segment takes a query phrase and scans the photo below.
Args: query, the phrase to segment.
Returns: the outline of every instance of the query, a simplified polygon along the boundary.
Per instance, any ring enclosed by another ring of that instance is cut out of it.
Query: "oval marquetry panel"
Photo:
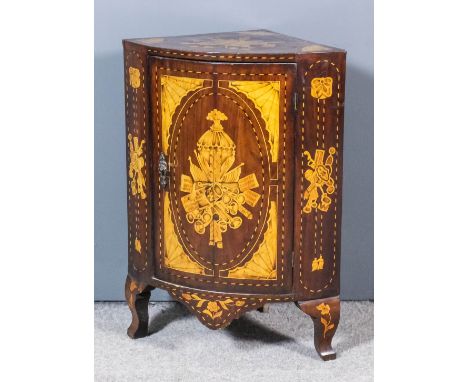
[[[206,268],[212,270],[216,267],[220,271],[234,267],[247,258],[255,247],[259,245],[259,238],[265,229],[270,195],[269,165],[268,148],[260,123],[253,112],[238,95],[220,91],[216,94],[210,89],[199,92],[185,103],[175,121],[169,149],[169,161],[176,164],[171,174],[170,200],[173,207],[173,220],[181,241],[188,254]],[[212,121],[208,115],[217,110],[224,120]]]

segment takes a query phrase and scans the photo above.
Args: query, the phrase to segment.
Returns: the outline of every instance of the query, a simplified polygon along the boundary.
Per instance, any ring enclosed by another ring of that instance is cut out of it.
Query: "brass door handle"
[[[163,153],[161,153],[159,159],[159,178],[160,184],[162,188],[165,188],[168,182],[169,171],[169,167],[165,157]]]

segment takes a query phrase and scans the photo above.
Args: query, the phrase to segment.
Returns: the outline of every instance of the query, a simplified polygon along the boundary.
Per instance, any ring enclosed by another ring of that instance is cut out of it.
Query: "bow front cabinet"
[[[191,36],[124,40],[127,171],[128,181],[128,274],[125,291],[133,319],[127,333],[133,338],[146,336],[148,328],[148,302],[152,288],[162,288],[193,312],[203,324],[213,329],[222,328],[247,311],[275,302],[292,301],[314,320],[315,347],[323,360],[336,357],[330,343],[338,325],[340,312],[339,293],[341,200],[343,157],[343,127],[345,64],[345,51],[264,30],[249,31]]]

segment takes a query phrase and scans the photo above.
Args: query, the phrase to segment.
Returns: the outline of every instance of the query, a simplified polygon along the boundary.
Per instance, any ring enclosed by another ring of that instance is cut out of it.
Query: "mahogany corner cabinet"
[[[344,94],[346,51],[264,30],[238,32],[124,40],[125,89],[128,208],[128,275],[125,286],[125,295],[132,314],[128,335],[135,339],[148,334],[148,304],[151,289],[162,288],[183,304],[206,326],[213,329],[223,328],[248,310],[260,309],[267,303],[291,301],[313,319],[315,348],[323,360],[335,359],[336,354],[331,345],[340,318],[340,237],[342,194]]]

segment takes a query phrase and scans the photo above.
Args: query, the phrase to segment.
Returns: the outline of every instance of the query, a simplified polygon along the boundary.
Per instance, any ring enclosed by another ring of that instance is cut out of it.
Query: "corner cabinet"
[[[206,326],[215,329],[224,327],[248,310],[259,309],[271,302],[292,301],[313,319],[315,328],[315,347],[324,360],[336,358],[330,344],[339,322],[339,278],[345,55],[344,51],[264,30],[190,36],[124,40],[126,125],[128,190],[128,221],[129,265],[125,293],[132,315],[128,335],[133,338],[146,336],[148,328],[148,303],[151,289],[165,289],[177,300],[186,305]]]

